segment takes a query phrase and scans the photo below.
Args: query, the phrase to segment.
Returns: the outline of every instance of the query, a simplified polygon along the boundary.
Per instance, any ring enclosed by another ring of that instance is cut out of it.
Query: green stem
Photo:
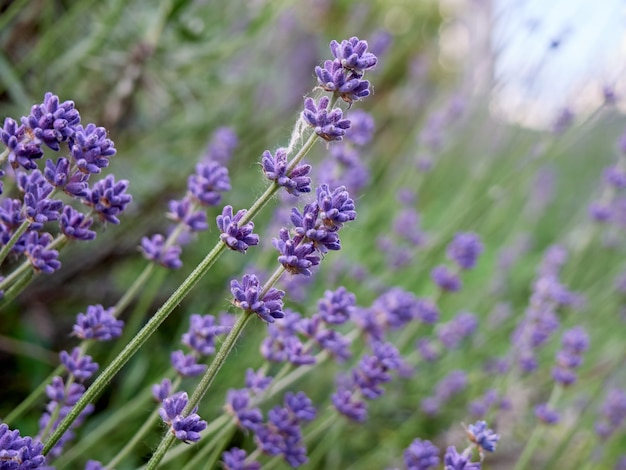
[[[231,438],[236,429],[233,421],[226,426],[223,427],[220,432],[205,445],[183,468],[182,470],[194,470],[200,468],[216,468],[215,464],[219,458],[221,450],[222,450]]]
[[[17,242],[21,236],[25,233],[30,225],[30,220],[25,220],[17,229],[13,234],[9,240],[0,250],[0,265],[2,264],[11,250]]]
[[[187,416],[193,408],[197,406],[200,401],[206,393],[229,355],[249,320],[256,315],[251,312],[243,312],[239,317],[233,326],[211,364],[203,376],[184,410],[183,415]],[[161,442],[153,455],[147,465],[148,470],[156,469],[169,448],[176,438],[171,432],[168,432]]]
[[[26,286],[28,286],[35,274],[34,270],[31,269],[24,272],[17,280],[13,279],[12,284],[9,289],[5,291],[3,297],[1,302],[0,300],[0,310],[4,309],[8,305],[23,291]]]

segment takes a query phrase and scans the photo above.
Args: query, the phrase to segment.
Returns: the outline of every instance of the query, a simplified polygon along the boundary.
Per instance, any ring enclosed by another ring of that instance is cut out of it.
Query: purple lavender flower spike
[[[296,420],[300,422],[302,421],[306,422],[311,421],[315,418],[317,412],[311,400],[304,392],[301,391],[294,394],[293,392],[286,392],[284,399],[285,406]]]
[[[422,322],[426,324],[435,324],[439,320],[440,314],[438,306],[430,299],[421,298],[417,300],[415,307],[415,317]]]
[[[435,393],[440,402],[446,402],[453,396],[462,392],[467,387],[468,383],[467,374],[461,370],[454,370],[449,373],[437,384]]]
[[[0,468],[8,470],[23,470],[39,468],[47,468],[45,458],[42,454],[43,444],[28,437],[21,437],[18,430],[10,430],[7,424],[2,423],[0,426],[0,461],[2,464]]]
[[[447,254],[448,258],[455,262],[461,269],[467,270],[471,269],[475,266],[477,258],[481,254],[483,247],[478,236],[474,233],[457,233],[452,241],[447,248]]]
[[[206,428],[207,423],[198,416],[195,409],[187,416],[183,418],[182,413],[188,402],[188,396],[186,392],[180,392],[170,397],[165,399],[162,404],[163,406],[159,409],[159,413],[164,422],[169,425],[172,433],[176,438],[186,443],[193,442],[197,442],[200,438],[200,432]]]
[[[186,197],[181,200],[173,200],[169,202],[169,208],[168,217],[175,221],[184,223],[191,232],[197,232],[204,231],[208,229],[207,217],[205,211],[201,210],[193,212],[192,209],[192,200],[188,197]]]
[[[343,111],[339,108],[334,108],[329,111],[328,108],[330,101],[328,97],[324,96],[319,99],[318,105],[312,98],[306,98],[304,102],[305,109],[302,113],[302,117],[307,124],[314,128],[315,133],[323,139],[327,141],[334,141],[341,140],[350,126],[350,121],[343,118]]]
[[[207,161],[209,162],[199,163],[196,167],[196,172],[188,177],[188,190],[190,195],[201,204],[207,206],[216,206],[221,200],[221,192],[230,191],[231,187],[228,171],[225,167],[214,161]]]
[[[245,274],[242,279],[241,285],[237,280],[231,280],[231,292],[234,298],[234,304],[238,307],[247,312],[253,312],[263,320],[269,323],[273,323],[275,319],[284,317],[282,297],[284,297],[284,292],[271,287],[268,292],[261,299],[260,296],[262,288],[258,279],[255,275],[249,274]]]
[[[59,269],[62,265],[58,260],[58,251],[45,249],[52,242],[52,237],[49,233],[45,232],[40,235],[38,232],[32,231],[24,234],[24,252],[31,263],[35,271],[50,274]]]
[[[439,456],[440,450],[428,440],[415,439],[405,451],[404,454],[404,460],[407,470],[431,470],[439,466],[440,459]]]
[[[33,160],[39,159],[43,156],[43,152],[39,143],[33,141],[32,131],[26,131],[25,125],[20,125],[11,118],[5,118],[3,128],[0,129],[0,139],[9,150],[8,161],[15,170],[19,165],[28,170],[33,170],[37,168],[37,164]]]
[[[340,387],[331,397],[333,405],[338,412],[350,419],[357,422],[364,422],[367,418],[367,410],[365,402],[355,397],[352,391]]]
[[[65,351],[61,351],[60,356],[60,360],[70,374],[80,381],[90,378],[99,367],[97,363],[93,362],[91,356],[84,355],[80,348],[77,347],[73,349],[71,354],[69,354]]]
[[[622,189],[626,188],[626,171],[622,168],[616,165],[607,167],[604,171],[604,179],[607,184],[612,186],[618,189]]]
[[[174,419],[174,418],[181,415],[188,402],[188,396],[186,392],[178,392],[167,399],[163,400],[163,406],[159,410],[159,414],[165,423],[170,424]]]
[[[55,164],[51,159],[46,160],[44,172],[44,176],[48,182],[57,188],[61,189],[66,193],[72,197],[85,198],[88,194],[88,184],[89,174],[82,173],[77,171],[70,175],[71,165],[70,161],[64,157],[60,157]]]
[[[331,191],[327,184],[322,184],[316,190],[317,202],[320,209],[320,216],[325,227],[332,230],[337,230],[342,227],[344,223],[355,220],[357,215],[354,202],[350,197],[345,187],[341,186]]]
[[[444,457],[444,470],[480,470],[482,465],[478,462],[471,462],[471,455],[467,455],[465,451],[460,455],[454,446],[449,446]]]
[[[286,229],[282,228],[279,233],[279,239],[273,239],[273,244],[280,254],[278,261],[283,265],[286,270],[292,274],[302,274],[310,277],[312,273],[310,268],[319,264],[320,258],[316,252],[313,243],[303,243],[297,244],[295,240],[290,238],[289,233]]]
[[[204,159],[216,161],[222,165],[226,165],[232,156],[233,153],[238,144],[238,139],[236,134],[232,128],[228,127],[219,127],[214,131]]]
[[[348,103],[362,99],[370,95],[370,83],[366,80],[362,80],[360,75],[355,73],[345,74],[344,69],[339,61],[326,60],[323,67],[315,66],[315,72],[317,76],[319,86],[326,91],[335,93],[343,100]]]
[[[212,355],[215,351],[215,337],[225,333],[230,329],[228,327],[216,325],[214,315],[206,315],[202,316],[197,314],[192,314],[190,318],[190,327],[188,331],[182,335],[182,342],[189,347],[201,355],[205,356]]]
[[[3,228],[8,232],[12,232],[12,230],[18,228],[25,220],[22,210],[22,202],[18,199],[12,199],[8,198],[1,201],[0,206],[0,221]],[[9,239],[5,240],[2,240],[3,244]],[[10,239],[11,233],[7,233]]]
[[[244,429],[248,429],[256,432],[262,424],[263,418],[262,414],[259,408],[249,408],[250,400],[249,390],[245,389],[241,390],[236,390],[230,389],[227,393],[226,403],[225,408],[226,412],[235,417],[238,425]]]
[[[161,383],[153,385],[152,390],[153,397],[159,402],[162,402],[171,395],[172,389],[172,383],[168,378],[163,379]]]
[[[85,465],[85,466],[84,470],[103,470],[106,468],[102,464],[101,462],[93,460],[88,460]]]
[[[107,138],[106,128],[98,127],[94,124],[90,123],[84,129],[82,125],[75,126],[75,132],[71,140],[71,153],[79,170],[84,173],[100,173],[102,168],[106,168],[109,164],[109,158],[116,153],[113,142]]]
[[[246,209],[239,210],[233,217],[233,210],[232,206],[228,205],[223,208],[222,214],[217,216],[216,221],[221,234],[219,239],[228,246],[231,250],[245,253],[249,246],[254,246],[259,244],[259,235],[252,233],[255,224],[252,221],[240,226],[240,222],[247,211]]]
[[[301,214],[297,208],[292,209],[290,220],[293,223],[296,236],[293,241],[297,245],[303,241],[312,242],[315,249],[321,253],[325,253],[329,250],[337,251],[341,249],[339,237],[335,231],[329,230],[320,222],[319,217],[320,210],[317,203],[306,204]]]
[[[96,236],[96,232],[89,229],[93,223],[93,219],[88,217],[74,209],[74,208],[66,204],[59,218],[59,226],[62,233],[67,237],[71,239],[86,241],[93,240]]]
[[[345,138],[359,146],[363,146],[370,142],[373,136],[375,129],[375,121],[371,114],[360,109],[352,110],[349,115],[351,123],[350,127],[346,132]]]
[[[301,193],[306,193],[311,192],[311,180],[309,174],[311,170],[311,166],[307,164],[300,165],[296,167],[287,175],[288,163],[286,150],[283,148],[278,148],[274,156],[267,150],[262,153],[262,166],[265,176],[271,181],[275,181],[277,185],[285,188],[287,192],[298,197]]]
[[[266,376],[264,374],[261,370],[257,372],[250,368],[246,370],[245,382],[245,386],[251,391],[255,394],[257,394],[261,392],[267,388],[273,380],[272,377]]]
[[[345,68],[350,70],[360,75],[365,71],[373,69],[377,63],[377,59],[375,55],[367,51],[368,47],[367,41],[358,39],[358,37],[352,37],[348,40],[343,40],[340,44],[334,40],[330,42],[330,49],[335,58],[340,61],[341,65]]]
[[[439,352],[432,341],[426,338],[420,338],[416,344],[416,348],[422,359],[427,362],[433,362],[439,358]]]
[[[153,261],[169,269],[178,269],[182,266],[182,262],[179,257],[182,251],[181,247],[177,245],[166,247],[164,235],[158,234],[154,234],[151,238],[145,237],[142,238],[140,247],[146,259]]]
[[[560,418],[560,414],[555,410],[549,407],[547,403],[537,405],[534,409],[534,412],[536,417],[545,424],[551,425],[559,423]]]
[[[126,193],[129,184],[127,180],[121,180],[116,183],[113,175],[108,175],[106,178],[95,183],[85,199],[85,203],[93,208],[98,214],[101,220],[109,222],[113,224],[119,224],[120,222],[117,216],[126,209],[126,207],[132,200],[132,196]]]
[[[54,189],[52,185],[48,183],[39,170],[36,170],[31,173],[17,172],[17,183],[18,187],[24,194],[24,201],[23,210],[25,215],[31,222],[31,230],[40,230],[46,222],[57,220],[60,212],[63,207],[63,202],[59,200],[53,200],[48,198]]]
[[[500,435],[496,434],[493,430],[489,429],[485,421],[478,421],[474,424],[472,424],[467,427],[467,434],[471,442],[475,443],[480,451],[494,452],[496,448],[497,443],[500,439]]]
[[[337,290],[333,291],[328,290],[324,293],[324,297],[318,302],[318,309],[323,321],[329,324],[340,325],[345,323],[350,317],[356,304],[356,296],[343,287],[339,287]]]
[[[202,374],[206,370],[207,366],[206,364],[197,364],[198,358],[193,354],[185,355],[182,350],[178,350],[171,353],[171,363],[175,370],[183,377],[193,377]]]
[[[76,127],[80,122],[80,116],[78,112],[74,107],[74,101],[66,101],[59,104],[59,98],[48,91],[44,97],[44,102],[39,105],[34,105],[31,109],[30,116],[22,118],[22,124],[32,131],[33,137],[40,142],[45,144],[54,151],[60,151],[59,143],[63,142],[67,142],[74,136]]]
[[[439,287],[441,289],[448,292],[455,292],[460,290],[462,286],[462,282],[457,274],[444,265],[440,265],[431,270],[431,278]]]
[[[596,432],[602,439],[607,439],[618,430],[626,420],[626,392],[618,388],[611,388],[608,392],[600,410],[600,416],[594,426]]]
[[[227,451],[223,452],[222,457],[222,465],[225,470],[260,470],[261,466],[258,462],[254,461],[249,463],[246,462],[247,453],[243,450],[235,447]]]
[[[76,323],[73,327],[73,334],[82,339],[92,339],[100,341],[107,341],[120,337],[124,323],[122,320],[116,320],[113,314],[114,306],[106,310],[100,304],[93,306],[88,306],[86,314],[78,313]]]

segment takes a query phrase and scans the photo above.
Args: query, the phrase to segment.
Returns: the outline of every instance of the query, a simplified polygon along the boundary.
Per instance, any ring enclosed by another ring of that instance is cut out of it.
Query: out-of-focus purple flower
[[[102,127],[98,127],[94,124],[90,123],[84,129],[82,125],[76,125],[74,134],[71,139],[71,154],[79,170],[84,173],[100,173],[102,168],[106,168],[109,164],[109,158],[116,153],[113,142],[107,138],[107,131]]]
[[[0,462],[2,462],[1,468],[8,470],[23,470],[47,467],[45,458],[42,454],[43,444],[28,437],[21,437],[19,430],[10,430],[7,424],[2,423],[0,426]]]
[[[448,292],[454,292],[459,291],[462,287],[462,283],[457,273],[454,272],[444,265],[440,265],[431,270],[431,278],[439,287],[441,289]]]
[[[440,462],[439,453],[440,453],[439,449],[428,440],[415,439],[404,452],[404,460],[407,470],[431,470],[437,467]]]
[[[332,404],[338,412],[350,419],[357,422],[364,422],[367,418],[367,408],[365,402],[354,396],[353,392],[344,388],[339,388],[331,397]]]
[[[373,355],[364,355],[358,365],[353,371],[352,376],[354,383],[364,397],[370,399],[375,399],[381,396],[385,391],[379,386],[391,380],[390,371],[399,369],[402,364],[402,359],[397,349],[390,343],[382,343],[378,342],[373,345]]]
[[[478,421],[474,424],[470,424],[467,428],[467,434],[471,442],[477,446],[480,451],[494,452],[496,448],[497,443],[500,439],[500,435],[495,433],[495,432],[487,427],[487,423],[484,421]]]
[[[330,44],[330,49],[334,57],[340,62],[343,67],[356,73],[360,74],[375,67],[377,63],[377,58],[372,52],[367,52],[368,46],[367,41],[358,39],[358,37],[351,37],[350,39],[344,40],[340,43],[334,40]]]
[[[316,190],[317,202],[320,209],[320,217],[326,227],[330,229],[338,229],[342,227],[344,223],[355,220],[357,215],[354,202],[350,197],[345,187],[341,186],[331,191],[327,184],[322,184]]]
[[[301,391],[294,394],[293,392],[286,392],[284,399],[284,403],[285,407],[298,422],[307,422],[312,421],[315,417],[317,412],[311,400],[304,392]]]
[[[478,417],[482,417],[486,415],[491,407],[496,401],[498,397],[497,391],[493,389],[489,389],[479,398],[473,401],[468,405],[468,409],[470,413],[474,416]]]
[[[84,470],[103,470],[106,468],[102,464],[101,462],[93,460],[88,460],[85,465],[85,466]]]
[[[238,307],[247,312],[252,312],[256,314],[263,320],[269,323],[273,323],[275,319],[284,317],[283,307],[283,303],[282,299],[285,293],[274,288],[270,288],[268,292],[261,298],[262,287],[257,277],[251,274],[244,274],[241,284],[236,280],[231,280],[231,292],[234,297],[234,304]]]
[[[416,301],[415,307],[415,318],[422,322],[426,324],[432,324],[436,323],[439,319],[440,314],[439,310],[437,306],[431,299],[421,298]]]
[[[171,353],[171,363],[175,370],[181,375],[185,377],[193,377],[202,374],[206,370],[207,366],[206,364],[197,364],[198,358],[193,354],[185,355],[182,350],[178,350]]]
[[[453,320],[447,323],[440,325],[438,329],[438,338],[446,348],[451,349],[457,348],[461,341],[465,338],[473,334],[479,324],[475,314],[467,312],[460,312]]]
[[[8,161],[14,169],[20,166],[27,170],[33,170],[37,168],[37,164],[33,160],[39,159],[43,156],[43,152],[41,148],[41,144],[33,140],[32,130],[26,131],[26,127],[7,117],[4,122],[3,126],[0,130],[0,139],[9,150]]]
[[[615,431],[621,427],[626,420],[626,392],[619,388],[611,388],[608,392],[600,410],[600,416],[595,425],[595,430],[601,437],[605,439],[611,436]]]
[[[454,370],[447,375],[437,384],[435,392],[437,398],[443,403],[447,402],[451,397],[462,392],[467,387],[468,383],[467,374],[461,370]]]
[[[338,325],[345,323],[349,319],[351,314],[354,310],[356,303],[356,296],[343,287],[339,287],[337,290],[333,291],[328,290],[324,293],[324,297],[318,301],[318,310],[322,318],[326,323]]]
[[[294,239],[290,238],[289,233],[286,229],[282,228],[279,233],[279,239],[273,238],[273,246],[278,250],[280,254],[278,260],[289,273],[294,274],[302,274],[309,277],[312,274],[310,268],[319,264],[320,258],[315,249],[313,243],[297,243]]]
[[[189,197],[186,197],[181,200],[173,200],[169,202],[169,211],[167,215],[176,222],[183,222],[191,232],[200,232],[208,229],[206,213],[202,210],[193,211],[193,203]]]
[[[332,141],[341,140],[350,126],[350,121],[347,119],[343,119],[343,111],[339,108],[334,108],[329,111],[328,108],[330,101],[328,97],[324,96],[319,99],[317,105],[311,97],[304,100],[304,110],[302,114],[303,119],[309,126],[313,127],[316,134],[326,141]]]
[[[426,338],[420,338],[416,344],[416,348],[422,359],[428,362],[433,362],[439,358],[439,351],[435,347],[434,342]]]
[[[307,164],[297,166],[287,174],[288,167],[287,154],[285,148],[278,148],[274,156],[267,150],[262,153],[262,166],[265,176],[271,181],[275,181],[277,185],[285,188],[287,192],[298,197],[301,193],[306,193],[311,192],[311,178],[308,176],[311,170],[311,166]]]
[[[206,428],[207,423],[198,416],[195,409],[187,416],[183,417],[182,413],[188,402],[188,396],[186,392],[180,392],[170,397],[163,400],[162,406],[159,410],[159,413],[164,422],[169,425],[172,433],[176,438],[186,443],[193,442],[197,442],[200,438],[200,432]]]
[[[375,122],[372,115],[362,110],[358,109],[350,112],[350,119],[351,123],[350,127],[346,132],[345,138],[358,145],[363,146],[370,142],[373,136],[375,129]]]
[[[604,171],[604,179],[606,183],[618,189],[626,188],[626,171],[618,165],[608,166]]]
[[[614,87],[606,84],[602,86],[602,95],[604,102],[604,104],[609,106],[613,105],[617,103],[618,97],[615,91]]]
[[[459,454],[454,446],[449,446],[444,456],[444,470],[480,470],[482,465],[478,462],[471,462],[471,454],[466,454],[466,452]]]
[[[238,139],[236,134],[232,128],[224,126],[216,129],[213,133],[211,140],[208,145],[206,153],[204,158],[207,160],[212,160],[222,165],[226,165],[232,156],[233,153],[238,144]]]
[[[243,428],[255,431],[262,426],[263,416],[259,408],[249,408],[250,402],[250,397],[248,389],[238,390],[231,389],[227,393],[226,403],[225,408],[226,412],[235,417],[238,425]]]
[[[216,206],[221,200],[221,192],[225,192],[231,190],[230,180],[227,168],[216,162],[212,161],[197,164],[195,173],[188,177],[188,191],[191,196],[202,205],[209,206]]]
[[[561,134],[564,132],[573,124],[575,116],[571,109],[564,107],[559,113],[555,119],[552,125],[552,132],[555,134]]]
[[[102,220],[115,224],[119,224],[120,220],[116,217],[125,210],[127,205],[132,201],[132,196],[126,193],[129,184],[127,180],[121,180],[116,183],[113,175],[108,175],[106,178],[95,183],[84,200],[86,204],[92,207]]]
[[[562,349],[558,352],[556,357],[557,361],[557,365],[553,370],[553,376],[554,380],[564,386],[572,385],[576,379],[576,375],[574,370],[580,366],[582,362],[582,354],[588,347],[589,342],[588,335],[582,327],[575,327],[564,332],[562,338]]]
[[[140,247],[146,259],[153,261],[169,269],[179,269],[182,265],[182,261],[179,259],[182,249],[179,245],[166,246],[166,241],[164,236],[160,234],[154,234],[151,238],[145,237],[142,238]]]
[[[209,356],[215,352],[215,337],[228,332],[229,328],[215,323],[215,317],[212,315],[204,315],[192,314],[190,318],[190,327],[188,331],[182,335],[182,342],[189,347],[201,355]]]
[[[172,389],[172,382],[166,378],[160,383],[152,386],[152,392],[153,396],[158,402],[162,402],[171,395]]]
[[[261,466],[257,461],[250,462],[246,462],[247,453],[243,450],[235,447],[229,450],[222,453],[222,465],[225,470],[260,470]]]
[[[589,215],[595,222],[599,222],[601,223],[609,221],[613,215],[613,210],[610,204],[602,202],[594,202],[590,204],[588,211]]]
[[[76,323],[73,327],[73,334],[82,339],[92,339],[100,341],[107,341],[120,337],[124,323],[122,320],[118,320],[113,316],[114,308],[105,309],[100,304],[93,306],[88,306],[85,314],[81,313],[77,315]]]
[[[92,218],[87,217],[70,206],[66,204],[59,218],[59,226],[63,234],[67,237],[71,239],[87,241],[95,239],[96,235],[96,231],[89,230],[93,222]]]
[[[483,247],[479,237],[474,233],[469,232],[465,233],[457,233],[452,241],[447,248],[447,254],[448,258],[455,262],[461,269],[467,270],[471,269],[475,266],[478,256],[483,252]]]
[[[551,425],[559,423],[560,418],[560,414],[546,403],[538,404],[534,409],[534,413],[537,418],[545,424]]]
[[[80,381],[90,378],[99,367],[97,363],[93,362],[92,357],[87,355],[83,355],[81,348],[75,347],[70,355],[67,351],[61,351],[60,356],[60,360],[70,374]]]
[[[327,351],[339,362],[343,362],[351,357],[350,347],[351,343],[348,339],[335,330],[325,329],[316,334],[314,338],[321,348],[323,350]]]
[[[41,234],[35,231],[31,231],[24,234],[24,253],[28,258],[32,265],[35,271],[50,274],[59,269],[62,265],[58,260],[58,250],[50,250],[46,248],[52,241],[52,237],[49,233],[45,232]]]
[[[265,376],[262,370],[260,370],[257,372],[250,368],[246,370],[245,382],[245,386],[255,394],[259,393],[266,389],[272,381],[273,377]]]
[[[251,221],[240,226],[240,222],[247,211],[246,209],[239,210],[233,217],[233,210],[232,206],[228,205],[223,208],[222,214],[217,216],[216,220],[220,233],[220,240],[228,246],[232,250],[244,253],[247,251],[248,247],[258,245],[259,241],[259,235],[252,233],[255,225]]]
[[[372,304],[372,308],[380,313],[380,316],[385,319],[385,323],[390,327],[394,329],[398,329],[403,327],[412,320],[416,318],[419,300],[411,293],[399,288],[392,288],[378,297]]]
[[[393,227],[394,232],[412,245],[416,246],[420,246],[424,244],[426,239],[426,234],[420,229],[420,218],[419,213],[412,208],[405,208],[400,211],[394,220]],[[408,257],[403,253],[406,259]]]

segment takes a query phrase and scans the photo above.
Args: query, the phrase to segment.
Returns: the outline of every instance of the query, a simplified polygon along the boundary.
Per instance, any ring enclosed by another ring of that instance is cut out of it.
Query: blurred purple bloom
[[[125,193],[129,184],[127,180],[121,180],[116,183],[113,175],[108,175],[105,179],[101,180],[94,184],[91,190],[85,199],[86,204],[92,207],[98,214],[102,220],[115,224],[119,224],[118,215],[125,210],[127,205],[132,201],[131,195]]]
[[[182,261],[179,259],[182,249],[179,245],[166,246],[166,241],[164,236],[160,234],[154,234],[151,238],[145,237],[142,238],[140,247],[146,259],[151,260],[169,269],[179,269],[182,265]]]
[[[311,178],[308,176],[312,167],[307,164],[297,166],[287,174],[288,165],[287,154],[285,148],[278,148],[274,156],[267,150],[263,152],[262,159],[262,166],[265,176],[271,181],[275,181],[277,185],[283,187],[291,194],[297,196],[301,193],[306,193],[311,192]]]
[[[304,109],[302,116],[305,122],[309,125],[314,128],[315,133],[323,139],[329,141],[341,140],[350,126],[350,121],[343,118],[343,111],[339,108],[334,108],[329,111],[328,108],[330,101],[328,97],[324,96],[319,99],[318,104],[311,98],[304,99]]]
[[[439,454],[440,453],[439,449],[428,440],[415,439],[404,452],[404,460],[407,470],[431,470],[439,466],[440,461]]]
[[[622,168],[616,165],[608,167],[604,170],[604,179],[606,183],[618,189],[626,188],[626,171]]]
[[[487,427],[487,423],[484,421],[478,421],[474,424],[470,424],[467,428],[467,433],[470,441],[476,444],[481,451],[494,452],[496,448],[497,443],[500,439],[500,435],[495,433],[495,432]]]
[[[246,369],[245,385],[252,393],[257,394],[261,392],[267,388],[272,381],[272,377],[266,376],[262,370],[256,372],[252,369]]]
[[[476,329],[478,325],[478,320],[474,314],[467,312],[460,312],[453,320],[439,326],[438,331],[438,338],[446,348],[451,349],[457,348],[462,340],[472,334]]]
[[[378,342],[373,345],[373,355],[364,355],[358,365],[353,371],[352,376],[354,383],[364,397],[368,399],[375,399],[381,396],[385,391],[379,386],[391,380],[391,376],[388,371],[399,369],[402,363],[401,357],[397,349],[390,343],[382,343]]]
[[[569,108],[565,107],[559,112],[552,125],[552,132],[555,134],[561,134],[564,132],[573,124],[575,116],[573,112]]]
[[[449,259],[453,261],[462,269],[467,270],[471,269],[475,266],[478,256],[483,252],[483,247],[478,236],[474,233],[469,232],[467,233],[457,233],[452,241],[447,248],[447,255]]]
[[[558,423],[560,419],[560,414],[546,403],[537,405],[534,409],[534,412],[536,417],[545,424],[552,425]]]
[[[182,350],[178,350],[171,353],[171,363],[175,370],[183,377],[193,377],[202,374],[206,370],[207,366],[206,364],[197,364],[198,358],[193,353],[186,356]]]
[[[434,342],[426,338],[420,338],[416,344],[416,348],[422,359],[428,362],[433,362],[439,358],[439,351],[435,347]]]
[[[349,390],[343,388],[339,388],[336,393],[331,396],[331,400],[336,410],[343,415],[356,422],[364,422],[367,418],[367,410],[365,402],[354,396],[354,393]]]
[[[201,355],[207,356],[215,353],[215,337],[228,332],[230,328],[226,326],[216,325],[214,315],[204,315],[192,314],[190,317],[190,327],[188,331],[182,335],[182,342],[189,347]]]
[[[231,292],[234,297],[234,304],[238,307],[245,311],[255,313],[263,320],[269,323],[273,323],[275,319],[284,317],[282,299],[284,296],[284,292],[271,287],[268,292],[261,298],[260,297],[262,288],[258,279],[255,275],[249,274],[245,274],[242,279],[241,285],[237,280],[231,280]]]
[[[318,310],[322,318],[326,323],[338,325],[343,324],[349,319],[351,314],[354,310],[356,303],[356,296],[343,287],[340,287],[334,291],[327,290],[324,294],[324,297],[318,301]]]
[[[317,412],[311,400],[304,392],[301,391],[294,394],[293,392],[286,392],[284,398],[284,404],[285,406],[296,421],[301,422],[305,422],[312,421],[315,417]]]
[[[222,165],[226,165],[232,156],[233,153],[238,144],[238,139],[233,129],[229,127],[218,127],[213,133],[211,140],[208,145],[205,157],[206,160],[212,160]]]
[[[102,341],[107,341],[120,337],[124,323],[125,322],[115,319],[113,313],[115,309],[111,307],[105,310],[100,304],[93,306],[88,306],[86,314],[78,313],[76,323],[73,327],[73,334],[84,340],[91,339]]]
[[[426,324],[432,324],[436,323],[439,319],[440,314],[439,310],[437,306],[433,301],[429,299],[422,298],[418,299],[415,305],[415,318],[422,322]]]
[[[61,351],[60,356],[60,360],[70,374],[72,374],[77,380],[82,381],[91,377],[95,371],[97,371],[99,367],[97,363],[93,362],[92,357],[84,354],[80,348],[77,347],[73,349],[71,355],[66,351]]]
[[[462,392],[467,387],[468,383],[467,374],[461,370],[454,370],[449,373],[437,384],[435,393],[440,402],[446,402],[453,396]]]
[[[459,454],[454,446],[449,446],[444,456],[444,470],[481,470],[481,464],[471,462],[471,455],[466,455],[466,452]]]
[[[441,289],[448,292],[455,292],[460,290],[462,286],[462,283],[457,273],[454,272],[444,265],[440,265],[431,270],[431,278],[439,287]]]
[[[261,466],[258,462],[255,461],[247,463],[246,460],[247,454],[244,450],[234,447],[228,451],[222,452],[222,465],[225,470],[260,470]]]
[[[85,465],[85,466],[84,470],[103,470],[106,468],[102,464],[101,462],[93,460],[88,460]]]
[[[222,209],[222,214],[217,216],[216,220],[218,228],[221,232],[220,236],[220,240],[226,244],[231,250],[238,251],[242,253],[246,252],[249,246],[254,246],[259,244],[259,235],[252,233],[254,226],[254,222],[248,222],[240,226],[240,222],[246,213],[245,209],[239,210],[233,217],[233,210],[232,206],[228,205]]]
[[[188,191],[191,196],[202,205],[209,206],[216,206],[221,200],[221,192],[230,191],[231,187],[228,171],[225,167],[218,163],[213,161],[210,161],[197,164],[195,173],[188,177]]]
[[[175,221],[184,223],[191,232],[200,232],[208,229],[206,213],[202,210],[193,211],[193,203],[189,197],[186,197],[181,200],[173,200],[169,202],[169,209],[168,216]]]
[[[245,429],[249,429],[255,431],[262,425],[263,417],[259,408],[249,408],[250,400],[249,392],[247,389],[239,390],[230,389],[227,393],[226,403],[225,408],[228,413],[235,417],[239,426]]]
[[[373,136],[375,129],[375,121],[371,114],[362,110],[359,109],[351,111],[349,116],[351,123],[350,127],[346,132],[345,138],[360,146],[363,146],[370,142]]]
[[[160,383],[152,386],[152,392],[153,396],[158,402],[162,402],[171,395],[172,389],[172,382],[166,378]]]
[[[62,265],[58,260],[58,251],[45,249],[52,241],[52,237],[49,233],[45,232],[41,234],[35,231],[31,231],[24,234],[24,252],[31,263],[35,271],[50,274],[59,269]]]

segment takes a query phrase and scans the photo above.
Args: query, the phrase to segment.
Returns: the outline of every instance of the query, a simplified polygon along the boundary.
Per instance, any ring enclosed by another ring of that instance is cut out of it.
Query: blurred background
[[[167,201],[184,196],[186,179],[220,127],[231,127],[239,141],[228,167],[234,189],[223,198],[236,209],[248,207],[266,187],[259,166],[261,152],[286,145],[306,95],[316,86],[314,67],[330,57],[328,42],[358,36],[379,56],[379,66],[369,75],[374,95],[352,107],[373,114],[376,128],[374,139],[359,151],[368,173],[367,182],[355,195],[360,219],[342,235],[342,252],[330,253],[303,293],[287,288],[290,306],[306,312],[327,289],[343,285],[356,292],[359,305],[368,305],[385,289],[396,285],[422,296],[434,292],[427,273],[444,258],[445,246],[458,230],[479,232],[487,248],[479,266],[467,282],[463,295],[442,300],[441,311],[469,309],[484,319],[504,299],[522,312],[537,263],[546,247],[558,242],[581,248],[568,277],[573,289],[585,290],[596,317],[615,316],[618,300],[607,300],[612,287],[607,279],[623,270],[623,225],[596,237],[588,226],[587,206],[599,193],[603,166],[615,161],[626,108],[626,4],[621,0],[607,0],[593,4],[585,0],[368,0],[240,0],[217,2],[197,0],[135,1],[117,0],[0,0],[0,117],[20,118],[49,91],[75,103],[84,121],[106,127],[117,149],[109,172],[129,181],[133,201],[119,226],[105,226],[94,243],[71,245],[61,254],[62,270],[52,276],[41,276],[0,315],[0,416],[4,415],[43,380],[57,364],[57,352],[76,343],[69,335],[76,314],[92,304],[113,305],[146,265],[137,247],[142,236],[167,231]],[[249,270],[271,271],[276,259],[270,241],[277,229],[274,207],[268,207],[255,223],[264,243],[244,256],[228,252],[116,380],[85,427],[85,436],[112,410],[158,378],[167,367],[172,343],[186,330],[190,313],[217,313],[228,309],[228,281]],[[336,459],[337,468],[360,468],[365,456],[379,468],[391,464],[413,437],[436,435],[463,419],[452,406],[440,419],[430,419],[413,414],[427,386],[417,380],[398,387],[396,398],[374,405],[374,425],[360,430]],[[184,247],[183,268],[174,272],[161,271],[132,307],[148,318],[215,244],[217,229],[212,223],[221,208],[207,214],[212,228]],[[248,333],[235,355],[246,366],[227,365],[215,387],[217,399],[203,405],[206,416],[221,410],[225,389],[241,386],[243,370],[262,364],[256,351],[264,332],[262,326]],[[419,211],[425,243],[404,246],[393,219],[402,207]],[[430,373],[430,384],[453,367],[471,369],[487,357],[484,352],[473,355],[457,352]],[[522,247],[506,286],[495,286],[501,252],[513,246]],[[302,389],[321,399],[334,385],[331,366],[322,375],[302,380]],[[513,319],[499,330],[486,330],[480,340],[506,349]],[[306,159],[318,170],[313,184],[323,183],[322,166],[330,151],[320,143]],[[125,431],[91,452],[93,459],[112,454],[128,436]],[[24,434],[37,432],[37,409],[19,424]],[[613,355],[620,338],[608,339],[595,359]],[[507,468],[507,446],[492,468]],[[395,444],[383,449],[371,445],[388,437]],[[103,348],[95,353],[103,360],[112,352]],[[143,452],[159,438],[156,430]],[[602,335],[602,325],[594,325],[594,334]],[[318,468],[331,468],[321,459]]]

